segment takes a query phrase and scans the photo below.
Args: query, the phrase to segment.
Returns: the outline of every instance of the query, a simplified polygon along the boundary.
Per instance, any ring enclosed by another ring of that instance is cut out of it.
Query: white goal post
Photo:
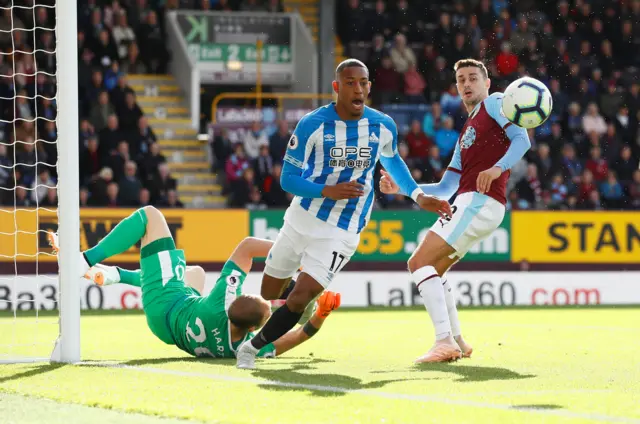
[[[74,363],[80,361],[80,279],[77,275],[79,254],[80,231],[79,208],[79,156],[78,83],[77,26],[77,0],[56,0],[55,8],[56,14],[57,100],[58,162],[58,230],[60,246],[59,260],[59,335],[51,358],[52,362]]]
[[[0,118],[0,240],[0,296],[0,363],[44,362],[76,363],[80,361],[80,278],[77,274],[80,254],[79,183],[79,141],[77,0],[13,0],[0,6],[0,12],[9,17],[11,26],[0,29],[4,48],[10,42],[10,51],[0,50],[2,69],[0,79],[3,89],[0,101],[4,109],[15,111]],[[58,275],[53,271],[47,275],[40,273],[40,258],[46,258],[46,262],[56,261],[42,243],[47,229],[56,227],[59,235]],[[57,184],[45,171],[56,168]],[[53,209],[57,203],[57,222],[51,222]],[[43,224],[40,220],[40,212],[51,219]],[[37,286],[35,291],[24,290],[33,283]],[[45,83],[42,89],[37,85],[41,78]],[[54,310],[57,305],[57,312],[39,313],[45,310]],[[41,104],[49,107],[43,111],[37,108]],[[39,125],[49,129],[43,133]],[[55,122],[53,136],[50,127]],[[32,48],[24,41],[32,41]]]

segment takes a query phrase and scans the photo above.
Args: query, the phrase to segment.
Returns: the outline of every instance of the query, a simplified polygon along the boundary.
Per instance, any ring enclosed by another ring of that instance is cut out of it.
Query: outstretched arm
[[[253,258],[266,257],[274,243],[273,241],[252,237],[247,237],[241,241],[235,249],[229,259],[231,261],[235,263],[243,272],[247,273],[251,270]]]
[[[281,355],[313,337],[321,328],[329,314],[340,306],[340,294],[328,291],[325,291],[318,300],[318,308],[315,314],[302,326],[285,334],[274,342],[276,356]]]

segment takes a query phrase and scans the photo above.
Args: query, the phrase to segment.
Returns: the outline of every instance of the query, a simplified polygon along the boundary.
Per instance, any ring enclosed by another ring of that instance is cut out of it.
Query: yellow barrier
[[[517,211],[512,214],[512,260],[516,262],[524,260],[531,262],[556,263],[640,263],[640,214],[636,212],[571,212],[567,213],[555,212],[527,212]]]
[[[187,260],[194,265],[200,262],[222,262],[226,260],[238,242],[249,234],[248,211],[242,210],[227,211],[207,210],[177,210],[169,209],[163,211],[178,248],[184,249]],[[14,214],[13,210],[1,209],[0,214],[0,261],[12,263],[17,252],[16,260],[20,262],[35,262],[37,253],[38,261],[49,262],[56,261],[55,257],[41,253],[51,251],[46,240],[46,230],[57,230],[57,217],[56,213],[39,210],[19,210]],[[128,209],[82,209],[80,215],[81,237],[80,244],[82,251],[96,245],[110,230],[133,211]],[[139,248],[133,247],[126,252],[113,258],[112,262],[139,262]],[[37,228],[38,233],[33,235]]]
[[[262,93],[264,92],[254,93],[230,92],[219,94],[213,99],[211,109],[211,119],[214,124],[217,122],[217,108],[220,101],[227,99],[242,99],[251,100],[274,99],[278,101],[278,113],[281,117],[283,109],[282,100],[303,100],[307,99],[312,100],[334,100],[334,94],[293,93]]]

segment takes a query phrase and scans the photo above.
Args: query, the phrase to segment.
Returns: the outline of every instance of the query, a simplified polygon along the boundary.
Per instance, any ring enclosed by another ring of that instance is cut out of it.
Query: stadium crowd
[[[170,56],[165,46],[162,26],[159,17],[164,11],[146,0],[102,2],[83,0],[78,2],[78,54],[80,173],[80,201],[82,206],[143,206],[147,204],[178,206],[175,180],[171,178],[155,136],[136,100],[135,94],[127,82],[127,73],[165,73]],[[0,203],[18,206],[57,206],[56,179],[56,75],[54,1],[37,0],[34,7],[4,8],[0,17],[0,46],[6,54],[0,55],[3,129],[0,141],[0,187],[4,187]],[[11,6],[5,0],[1,6]]]
[[[640,209],[639,131],[640,107],[639,56],[634,54],[640,47],[640,0],[545,1],[473,0],[440,1],[426,0],[345,0],[337,2],[337,33],[345,48],[345,54],[362,60],[368,65],[373,83],[371,104],[390,114],[397,121],[401,135],[400,152],[419,182],[437,182],[446,169],[467,114],[456,91],[452,66],[460,58],[472,57],[485,61],[489,70],[493,91],[503,91],[510,82],[524,75],[534,76],[549,86],[554,99],[553,114],[545,124],[529,133],[533,148],[512,171],[508,206],[513,209]],[[213,143],[219,162],[223,161],[230,194],[228,205],[238,207],[286,206],[287,197],[276,190],[278,202],[272,201],[273,175],[279,175],[278,164],[288,129],[282,129],[268,139],[257,125],[240,144],[232,145],[221,136]],[[411,202],[400,196],[378,196],[380,207],[397,208],[410,207]]]

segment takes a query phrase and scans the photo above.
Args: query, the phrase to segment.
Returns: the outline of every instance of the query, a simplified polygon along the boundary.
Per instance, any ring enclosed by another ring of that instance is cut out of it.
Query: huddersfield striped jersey
[[[397,128],[394,121],[388,116],[367,106],[361,119],[342,121],[335,110],[335,104],[331,103],[304,116],[298,124],[291,138],[284,158],[286,162],[303,170],[302,177],[312,182],[325,185],[334,185],[345,182],[356,181],[364,186],[364,193],[361,197],[352,199],[334,200],[327,198],[304,198],[296,196],[291,205],[297,205],[320,220],[349,232],[360,233],[369,220],[374,199],[373,175],[380,156],[393,157],[397,152]]]

